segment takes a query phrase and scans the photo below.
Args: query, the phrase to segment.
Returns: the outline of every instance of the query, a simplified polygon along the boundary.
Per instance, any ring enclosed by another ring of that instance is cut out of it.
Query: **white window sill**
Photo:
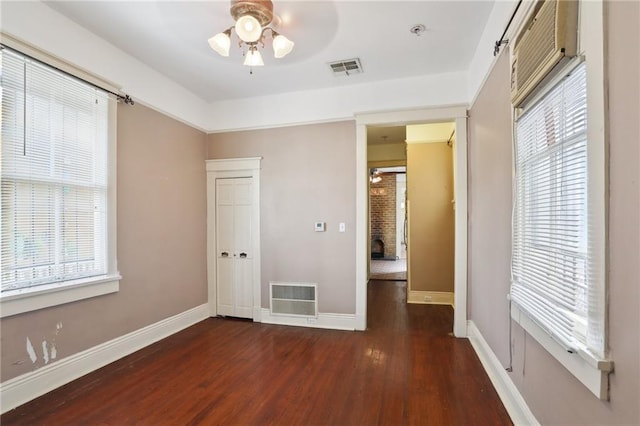
[[[613,369],[613,362],[609,360],[598,359],[588,352],[569,352],[557,342],[545,331],[527,316],[524,312],[519,309],[515,303],[511,303],[511,318],[514,320],[522,327],[557,360],[581,382],[596,396],[602,400],[608,400],[609,378],[609,374]]]
[[[114,293],[119,291],[119,285],[120,275],[116,274],[68,281],[63,284],[52,284],[4,292],[0,298],[0,318],[7,317],[23,313],[107,294]]]

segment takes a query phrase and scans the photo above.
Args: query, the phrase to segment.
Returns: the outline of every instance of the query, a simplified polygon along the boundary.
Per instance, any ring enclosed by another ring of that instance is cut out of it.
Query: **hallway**
[[[372,259],[370,265],[370,276],[371,280],[394,280],[407,281],[407,261],[405,257],[404,259],[390,260],[376,260]]]
[[[510,419],[468,341],[451,337],[453,311],[449,305],[406,305],[405,300],[405,282],[373,281],[368,285],[369,327],[366,332],[354,332],[268,325],[239,320],[211,318],[109,365],[2,416],[2,425],[29,424],[71,425],[88,424],[123,425],[129,424],[162,425],[200,424],[259,425],[386,425],[409,424],[432,425],[509,425]]]

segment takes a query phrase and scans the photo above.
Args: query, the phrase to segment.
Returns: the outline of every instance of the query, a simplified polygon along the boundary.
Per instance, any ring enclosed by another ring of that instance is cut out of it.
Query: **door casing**
[[[453,333],[457,337],[467,337],[467,213],[467,110],[465,106],[454,106],[443,108],[433,108],[360,114],[356,114],[356,312],[355,325],[357,330],[366,330],[367,301],[369,232],[368,227],[368,197],[367,126],[400,126],[404,125],[449,122],[455,122],[456,143],[454,148],[455,239],[454,304],[455,304]]]
[[[253,266],[252,277],[253,299],[253,321],[261,322],[261,273],[260,250],[260,170],[262,157],[251,157],[249,158],[217,159],[206,161],[207,185],[207,264],[208,298],[209,312],[212,317],[217,315],[217,303],[216,296],[217,292],[216,247],[216,180],[222,178],[251,178],[253,191],[252,210],[252,237]]]

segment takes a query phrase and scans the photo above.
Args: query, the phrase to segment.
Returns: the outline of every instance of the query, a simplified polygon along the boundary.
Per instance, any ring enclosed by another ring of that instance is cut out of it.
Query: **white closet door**
[[[223,315],[247,318],[252,318],[253,301],[252,284],[253,257],[251,252],[252,242],[251,216],[252,212],[252,187],[251,178],[216,179],[216,237],[217,259],[217,314]]]

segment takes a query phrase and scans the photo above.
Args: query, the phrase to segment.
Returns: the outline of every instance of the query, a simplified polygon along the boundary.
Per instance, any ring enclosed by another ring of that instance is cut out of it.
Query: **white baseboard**
[[[352,331],[356,329],[356,316],[352,314],[319,313],[317,318],[298,317],[282,315],[272,315],[269,309],[263,308],[261,314],[261,323],[318,328],[344,330],[350,330]]]
[[[527,405],[526,402],[490,347],[473,321],[468,321],[468,337],[483,366],[510,416],[512,421],[516,426],[523,425],[528,425],[535,426],[540,424],[535,417]]]
[[[0,413],[4,413],[57,388],[149,345],[203,320],[209,317],[209,307],[207,303],[194,308],[96,346],[62,359],[33,371],[6,381],[0,384]]]
[[[407,301],[408,303],[423,304],[441,304],[454,306],[454,293],[452,292],[423,291],[414,290],[408,290]]]

